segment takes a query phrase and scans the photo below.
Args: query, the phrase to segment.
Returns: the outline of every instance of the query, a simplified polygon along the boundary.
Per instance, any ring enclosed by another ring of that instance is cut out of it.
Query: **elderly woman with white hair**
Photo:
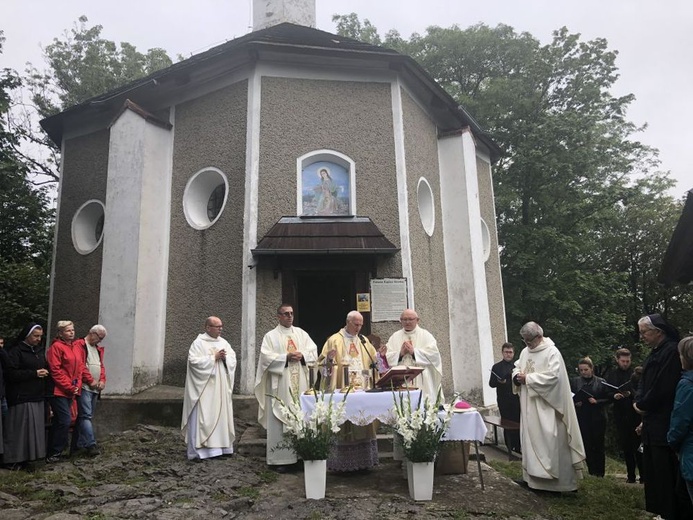
[[[103,325],[98,324],[91,327],[88,334],[83,338],[75,340],[75,345],[84,351],[88,371],[91,377],[91,384],[87,379],[77,400],[78,404],[77,439],[73,438],[72,446],[78,449],[85,449],[88,456],[96,456],[100,454],[96,441],[93,425],[93,418],[98,398],[106,383],[106,373],[103,361],[104,355],[104,347],[100,345],[108,333]]]
[[[664,519],[693,518],[693,512],[687,492],[682,489],[679,474],[679,464],[675,453],[670,447],[667,441],[671,415],[673,410],[676,388],[681,376],[681,364],[677,347],[680,337],[678,331],[659,314],[653,314],[642,317],[637,323],[642,341],[652,349],[650,353],[643,364],[643,371],[634,402],[634,409],[642,415],[642,426],[643,462],[646,510],[651,513],[661,515]]]

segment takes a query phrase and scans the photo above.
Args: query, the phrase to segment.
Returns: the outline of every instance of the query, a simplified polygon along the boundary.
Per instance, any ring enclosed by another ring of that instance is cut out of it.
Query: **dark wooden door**
[[[355,291],[356,293],[354,272],[343,272],[308,271],[295,273],[296,295],[296,325],[307,331],[318,347],[319,352],[328,337],[344,326],[347,313],[354,309]]]

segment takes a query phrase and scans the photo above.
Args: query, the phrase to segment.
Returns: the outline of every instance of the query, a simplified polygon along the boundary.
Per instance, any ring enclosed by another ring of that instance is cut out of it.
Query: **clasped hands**
[[[294,351],[292,352],[288,352],[287,355],[287,360],[290,361],[299,361],[304,358],[302,352],[298,351]]]
[[[413,344],[410,340],[406,340],[408,341],[403,342],[402,346],[400,350],[400,355],[403,356],[407,354],[412,355],[414,355],[414,348]]]

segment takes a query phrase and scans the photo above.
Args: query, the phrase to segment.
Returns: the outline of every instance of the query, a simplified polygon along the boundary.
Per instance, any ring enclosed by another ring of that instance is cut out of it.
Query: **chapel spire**
[[[316,9],[315,0],[253,0],[253,31],[255,31],[286,22],[312,27],[316,27]]]

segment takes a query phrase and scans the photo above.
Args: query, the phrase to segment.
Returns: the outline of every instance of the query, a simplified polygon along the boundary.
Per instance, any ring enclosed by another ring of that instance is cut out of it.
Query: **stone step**
[[[97,436],[103,438],[110,434],[132,429],[139,424],[146,424],[158,426],[180,427],[181,423],[184,392],[184,388],[162,385],[157,385],[134,395],[112,395],[104,394],[98,403],[94,420]],[[257,424],[257,417],[258,405],[255,397],[248,395],[234,395],[233,399],[234,407],[234,417],[237,423]]]
[[[242,434],[237,444],[236,449],[238,453],[248,457],[266,458],[266,432],[261,426],[249,426]],[[391,434],[378,434],[377,437],[379,457],[383,459],[391,459],[393,450]]]

